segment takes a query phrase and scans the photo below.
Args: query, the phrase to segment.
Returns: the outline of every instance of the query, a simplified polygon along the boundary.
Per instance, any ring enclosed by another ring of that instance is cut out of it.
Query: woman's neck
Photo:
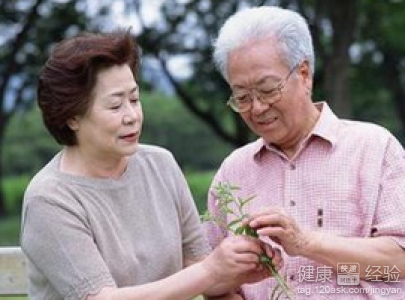
[[[59,167],[61,172],[79,176],[94,178],[105,178],[118,179],[125,171],[130,157],[122,157],[120,158],[116,157],[108,159],[104,157],[98,157],[94,155],[91,155],[83,151],[78,146],[68,146],[63,149],[60,165]]]

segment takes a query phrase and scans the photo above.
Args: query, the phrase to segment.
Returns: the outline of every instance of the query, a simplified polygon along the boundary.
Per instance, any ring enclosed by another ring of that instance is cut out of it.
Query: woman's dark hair
[[[67,121],[73,117],[85,115],[92,103],[92,94],[96,81],[96,77],[100,70],[116,65],[128,64],[131,69],[136,80],[138,79],[138,72],[140,57],[138,46],[128,30],[102,34],[90,33],[85,33],[75,37],[67,39],[57,44],[40,73],[37,94],[37,99],[45,125],[51,134],[59,144],[70,146],[77,144],[75,133],[67,126]]]

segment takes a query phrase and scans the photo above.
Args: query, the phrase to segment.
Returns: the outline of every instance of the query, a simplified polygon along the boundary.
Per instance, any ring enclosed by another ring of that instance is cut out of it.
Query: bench
[[[11,296],[23,296],[27,295],[27,289],[28,285],[26,263],[26,259],[20,247],[0,247],[0,297]]]
[[[22,251],[20,247],[0,247],[0,298],[5,297],[23,296],[27,296],[28,281],[27,276],[27,269],[26,258]],[[202,300],[202,297],[198,297],[193,300]]]

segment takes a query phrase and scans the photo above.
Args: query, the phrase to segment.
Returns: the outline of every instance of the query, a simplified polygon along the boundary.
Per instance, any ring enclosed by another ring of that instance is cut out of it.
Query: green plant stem
[[[292,296],[291,291],[289,287],[286,283],[284,279],[279,273],[272,263],[270,258],[266,255],[261,255],[261,261],[267,268],[271,273],[273,277],[277,280],[278,284],[283,291],[283,292],[288,299],[292,299]]]
[[[291,290],[283,278],[275,267],[273,263],[271,258],[265,254],[261,254],[260,257],[260,263],[261,263],[269,270],[273,277],[277,280],[278,284],[278,285],[282,290],[285,295],[288,299],[292,299],[292,295]],[[257,238],[259,237],[256,231],[248,225],[245,225],[238,228],[240,229],[238,233],[238,234],[242,234]]]
[[[259,236],[256,231],[247,224],[243,224],[243,220],[249,216],[243,210],[244,206],[250,202],[255,196],[247,197],[248,198],[235,197],[232,192],[240,188],[226,183],[219,183],[215,188],[217,195],[218,206],[222,214],[234,216],[234,220],[228,223],[221,218],[211,215],[208,211],[201,217],[203,221],[212,221],[222,228],[231,232],[235,235],[244,235],[259,239]],[[283,295],[288,299],[293,299],[293,294],[285,279],[278,272],[273,263],[271,258],[264,253],[262,253],[259,258],[261,263],[268,269],[273,277],[278,282],[272,293],[270,299],[277,300]]]

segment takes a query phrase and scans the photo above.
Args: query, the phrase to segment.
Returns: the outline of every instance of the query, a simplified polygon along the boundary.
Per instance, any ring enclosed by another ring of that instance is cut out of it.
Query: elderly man
[[[245,222],[256,230],[260,237],[280,246],[284,256],[283,272],[297,299],[379,299],[389,294],[389,299],[404,299],[405,283],[400,281],[405,277],[405,156],[403,146],[385,129],[375,124],[339,119],[325,102],[313,103],[312,98],[314,63],[313,45],[307,22],[296,12],[276,7],[258,7],[241,11],[230,17],[223,26],[215,43],[214,56],[215,63],[233,91],[228,104],[260,138],[236,150],[226,158],[214,178],[212,187],[223,181],[239,186],[236,197],[256,196],[246,208],[250,218]],[[226,299],[266,300],[277,282],[273,279],[267,279],[259,283],[241,286],[240,292]],[[213,247],[228,234],[214,224],[207,224],[207,235]],[[208,201],[210,213],[230,221],[232,216],[223,214],[218,207],[217,195],[211,190]]]

